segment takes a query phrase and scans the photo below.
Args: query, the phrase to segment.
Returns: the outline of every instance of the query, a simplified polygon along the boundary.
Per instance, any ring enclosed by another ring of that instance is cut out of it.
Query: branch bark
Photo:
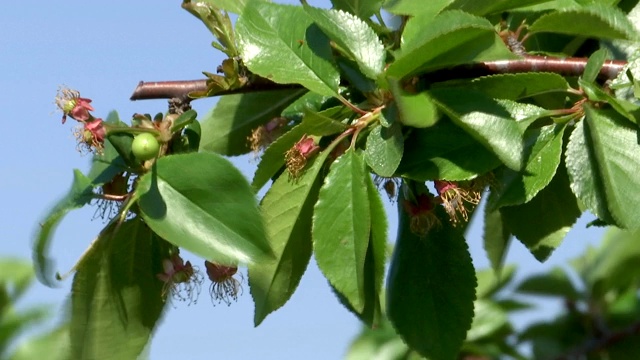
[[[531,72],[550,72],[565,76],[580,76],[584,71],[587,62],[587,58],[558,58],[526,55],[523,59],[485,62],[457,66],[432,72],[419,76],[422,81],[433,82],[498,74],[509,74]],[[170,99],[175,98],[188,99],[188,94],[192,92],[203,92],[207,90],[207,79],[197,80],[147,82],[141,81],[135,89],[130,99],[134,100],[157,99]],[[247,85],[237,89],[219,92],[215,96],[263,91],[271,91],[284,89],[301,88],[299,84],[280,84],[266,81]],[[614,79],[622,70],[627,63],[626,61],[610,60],[605,62],[599,74],[599,80],[605,80]]]

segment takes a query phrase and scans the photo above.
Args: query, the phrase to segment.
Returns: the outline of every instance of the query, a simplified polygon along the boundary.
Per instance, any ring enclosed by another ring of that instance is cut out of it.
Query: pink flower
[[[72,118],[76,120],[81,122],[85,122],[91,119],[92,117],[89,111],[94,111],[94,108],[90,104],[92,100],[85,98],[81,98],[79,97],[75,99],[75,105],[69,113],[68,115]]]
[[[80,93],[78,91],[67,88],[60,88],[55,99],[56,104],[63,113],[62,122],[64,124],[68,116],[80,122],[87,122],[93,118],[89,111],[94,111],[94,108],[90,104],[92,100],[80,97]]]
[[[435,181],[434,184],[443,205],[453,224],[456,225],[461,221],[458,216],[459,214],[462,218],[462,221],[467,222],[469,218],[468,212],[480,202],[481,196],[480,192],[470,187],[460,186],[460,184],[456,182],[442,181]]]

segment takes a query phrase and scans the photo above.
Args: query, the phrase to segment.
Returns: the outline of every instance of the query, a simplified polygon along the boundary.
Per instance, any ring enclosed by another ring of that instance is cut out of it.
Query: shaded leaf
[[[307,5],[303,8],[321,30],[357,63],[360,70],[364,75],[372,79],[376,79],[383,69],[385,65],[385,50],[376,33],[361,19],[347,12],[315,8]],[[374,2],[370,0],[369,3]]]
[[[213,153],[189,153],[160,158],[155,164],[153,171],[142,176],[138,184],[138,190],[141,194],[139,201],[141,214],[147,224],[160,236],[175,245],[190,251],[210,261],[233,265],[240,263],[245,264],[261,259],[269,258],[270,251],[262,220],[253,191],[241,173],[227,160]]]
[[[254,73],[277,83],[296,83],[322,95],[333,96],[337,95],[339,80],[339,73],[332,63],[331,47],[327,38],[317,26],[312,26],[313,21],[306,13],[302,7],[253,1],[248,3],[236,24],[236,33],[238,41],[238,45],[244,64]]]
[[[493,98],[516,100],[542,94],[548,93],[561,92],[569,89],[569,85],[563,76],[553,73],[518,73],[516,74],[502,74],[479,77],[470,81],[467,85],[472,89],[482,92],[487,96]]]
[[[500,165],[500,161],[496,156],[475,140],[462,129],[447,121],[443,120],[434,126],[426,129],[414,130],[405,141],[404,155],[398,169],[397,173],[418,181],[437,180],[441,179],[451,181],[472,179],[493,169]]]
[[[474,270],[464,237],[447,221],[442,221],[442,226],[432,228],[424,239],[412,233],[409,224],[410,220],[402,206],[398,206],[399,218],[398,236],[387,280],[387,315],[399,334],[408,345],[423,356],[436,359],[452,359],[456,357],[472,321],[476,282]],[[437,207],[436,212],[440,219],[446,219],[447,215],[441,207]]]
[[[552,181],[530,201],[522,205],[510,206],[500,208],[502,218],[510,232],[524,244],[539,261],[545,261],[560,244],[581,213],[576,200],[569,188],[569,181],[565,169],[561,166],[557,171]]]
[[[13,354],[9,358],[9,360],[29,360],[36,359],[65,360],[70,358],[69,343],[69,331],[68,326],[61,326],[41,335],[29,339],[18,346]]]
[[[492,268],[497,274],[501,273],[506,255],[511,242],[511,234],[506,224],[500,211],[491,209],[490,207],[485,205],[483,237],[483,247],[486,253]],[[491,197],[494,195],[490,195],[489,202],[491,202]]]
[[[499,102],[475,91],[470,91],[447,89],[438,89],[431,92],[431,93],[439,108],[449,116],[455,124],[463,129],[479,142],[494,153],[507,167],[517,171],[522,168],[523,144],[522,133],[512,113],[519,111],[517,102],[511,109],[509,103]]]
[[[135,359],[144,349],[156,324],[162,313],[165,304],[162,297],[163,282],[157,279],[156,274],[162,272],[160,245],[161,240],[140,219],[136,218],[125,222],[118,228],[112,225],[104,231],[80,263],[73,281],[70,333],[72,355],[73,359]]]
[[[555,267],[546,273],[530,276],[520,283],[516,290],[521,293],[529,295],[550,296],[555,296],[571,300],[579,300],[579,294],[573,285],[567,273],[561,267]]]
[[[93,186],[90,179],[76,169],[74,172],[74,179],[71,188],[65,197],[59,200],[53,208],[48,213],[44,221],[40,222],[37,229],[33,248],[33,260],[38,279],[44,284],[51,287],[54,283],[52,277],[54,262],[49,257],[49,247],[55,230],[60,222],[69,211],[80,208],[89,203],[93,197]]]
[[[481,300],[476,300],[474,303],[474,314],[473,321],[470,328],[467,333],[466,340],[468,342],[477,341],[494,335],[494,333],[508,325],[508,318],[506,312],[499,306],[491,301]]]
[[[230,95],[223,96],[212,110],[205,114],[201,120],[201,132],[200,149],[219,153],[225,155],[240,155],[250,151],[248,139],[252,130],[278,116],[292,102],[304,94],[306,90],[294,89],[292,90],[283,90]]]

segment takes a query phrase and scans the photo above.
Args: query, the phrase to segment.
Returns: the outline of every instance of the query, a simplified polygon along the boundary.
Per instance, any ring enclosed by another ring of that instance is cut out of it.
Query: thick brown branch
[[[169,81],[151,82],[145,82],[141,81],[136,88],[130,98],[132,100],[158,99],[187,98],[188,93],[197,92],[207,92],[207,80],[203,79],[201,80]],[[245,93],[250,93],[262,91],[271,91],[287,89],[300,89],[303,87],[298,84],[280,84],[272,82],[262,81],[247,85],[237,89],[220,91],[215,94],[215,96]]]
[[[532,72],[549,72],[558,74],[564,76],[579,76],[584,72],[587,61],[587,58],[558,58],[542,56],[527,56],[520,60],[512,60],[494,61],[456,66],[452,68],[444,69],[423,75],[420,79],[430,82],[435,82],[463,78],[471,78],[496,74],[508,74]],[[610,60],[605,62],[599,73],[599,80],[605,80],[614,79],[622,70],[627,63],[626,61]]]
[[[495,74],[505,74],[529,72],[550,72],[565,76],[578,76],[583,73],[587,62],[587,58],[557,58],[537,56],[527,56],[520,60],[514,60],[494,61],[456,66],[451,68],[439,70],[419,76],[423,81],[433,82],[464,78],[470,78]],[[130,99],[133,100],[181,98],[186,99],[188,94],[194,92],[205,92],[207,88],[207,80],[200,80],[145,82],[141,81],[134,91]],[[237,89],[218,92],[215,96],[263,91],[270,91],[286,89],[301,88],[299,84],[280,84],[267,81],[254,82]],[[599,78],[603,80],[614,79],[626,65],[626,61],[611,60],[606,62],[600,71]]]
[[[167,81],[155,82],[148,82],[140,81],[130,98],[132,100],[159,99],[183,98],[189,93],[196,91],[201,91],[206,90],[206,80],[202,79],[202,80]]]

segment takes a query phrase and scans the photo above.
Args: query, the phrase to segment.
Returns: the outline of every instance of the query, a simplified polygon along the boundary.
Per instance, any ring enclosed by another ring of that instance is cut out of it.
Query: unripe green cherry
[[[142,133],[134,137],[131,148],[135,157],[140,160],[143,161],[149,160],[156,157],[159,153],[160,145],[155,136],[149,133]]]

